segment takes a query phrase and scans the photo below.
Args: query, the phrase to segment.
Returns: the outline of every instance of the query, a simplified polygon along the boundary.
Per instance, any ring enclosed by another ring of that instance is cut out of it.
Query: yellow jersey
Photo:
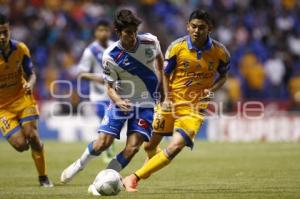
[[[199,103],[202,97],[204,96],[203,91],[212,87],[217,73],[225,75],[229,69],[229,65],[230,55],[226,48],[219,42],[209,37],[206,43],[202,49],[199,49],[192,44],[190,36],[185,36],[176,40],[169,46],[165,56],[164,73],[168,74],[170,75],[169,84],[169,89],[172,102],[179,106],[179,104],[191,106],[196,106],[201,109],[207,108],[207,103]]]
[[[13,40],[9,40],[10,50],[7,55],[0,51],[0,104],[0,108],[3,107],[12,102],[23,94],[25,93],[23,87],[26,82],[25,75],[30,76],[32,73],[32,66],[29,49],[27,47],[24,43]]]

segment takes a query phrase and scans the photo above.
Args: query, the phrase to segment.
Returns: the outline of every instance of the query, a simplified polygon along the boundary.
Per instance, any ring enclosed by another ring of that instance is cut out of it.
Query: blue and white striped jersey
[[[103,75],[103,70],[102,59],[105,48],[104,47],[100,45],[98,41],[93,41],[90,45],[86,47],[80,61],[78,65],[78,72],[91,72],[97,74],[101,76]],[[91,81],[90,82],[90,90],[89,97],[91,101],[95,102],[97,101],[108,100],[108,95],[107,97],[105,86],[101,84]],[[108,46],[112,45],[115,42],[111,41],[108,41]]]
[[[137,45],[135,50],[131,52],[127,51],[121,46],[121,42],[117,41],[106,50],[105,51],[103,56],[104,76],[105,80],[110,83],[114,83],[117,93],[124,99],[129,99],[135,106],[142,107],[152,107],[155,101],[155,97],[160,81],[157,75],[156,58],[161,52],[160,45],[157,37],[149,33],[137,35]]]

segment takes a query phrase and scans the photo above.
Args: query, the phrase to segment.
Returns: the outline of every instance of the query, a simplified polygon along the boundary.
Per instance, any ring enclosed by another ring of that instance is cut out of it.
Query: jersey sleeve
[[[30,52],[28,48],[25,44],[21,42],[19,45],[19,46],[23,52],[22,65],[24,73],[28,76],[30,76],[33,72],[33,65],[31,59]]]
[[[220,44],[218,45],[220,45],[219,50],[219,61],[218,70],[219,74],[223,75],[227,74],[228,70],[229,72],[230,66],[230,54],[229,52],[224,45]]]
[[[156,36],[152,36],[154,37],[155,47],[155,55],[157,56],[161,54],[162,54],[160,43],[157,37]]]
[[[157,37],[153,35],[150,33],[145,33],[143,36],[148,40],[149,40],[153,42],[154,42],[154,49],[155,57],[161,54],[162,53],[160,43]]]
[[[165,55],[164,69],[164,73],[169,74],[171,74],[175,68],[175,67],[177,63],[176,57],[177,53],[177,45],[175,44],[171,44],[168,48]]]
[[[90,72],[92,69],[93,63],[93,59],[94,59],[92,54],[90,50],[89,49],[85,49],[83,54],[79,62],[78,67],[78,72]]]
[[[109,83],[113,83],[118,80],[118,74],[116,69],[117,67],[117,65],[111,57],[110,57],[105,51],[102,59],[102,63],[104,68],[103,72],[103,76],[104,80],[108,82]]]

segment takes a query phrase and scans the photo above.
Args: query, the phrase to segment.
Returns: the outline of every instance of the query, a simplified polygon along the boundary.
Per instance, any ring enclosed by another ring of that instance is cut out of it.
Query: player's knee
[[[27,151],[29,149],[29,145],[26,143],[16,143],[15,142],[14,147],[16,150],[16,151],[21,152]]]
[[[32,131],[31,132],[28,136],[28,139],[34,141],[38,140],[39,139],[37,133],[38,132]]]
[[[184,146],[180,144],[174,143],[175,144],[170,144],[167,148],[167,150],[166,150],[168,154],[167,155],[171,156],[169,157],[174,157],[182,150]]]
[[[23,126],[23,133],[27,136],[29,136],[33,134],[37,133],[37,128],[34,124],[30,123]]]
[[[25,134],[28,136],[26,136],[30,143],[31,144],[38,144],[39,146],[40,142],[39,137],[37,131],[38,130],[32,130],[29,134]]]

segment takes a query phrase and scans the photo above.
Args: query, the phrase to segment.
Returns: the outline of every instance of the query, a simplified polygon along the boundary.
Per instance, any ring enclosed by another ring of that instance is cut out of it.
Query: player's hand
[[[172,109],[172,103],[170,99],[166,99],[162,102],[161,109],[164,111],[171,111]]]
[[[206,101],[211,101],[212,98],[213,100],[214,94],[210,89],[204,89],[203,94],[205,95],[199,99],[201,100],[199,101],[208,102]]]
[[[126,99],[122,100],[120,100],[116,102],[116,104],[121,110],[122,111],[126,113],[129,113],[127,112],[131,111],[132,103],[131,105],[130,100]]]
[[[25,84],[24,83],[23,89],[24,89],[26,94],[31,94],[33,90],[33,84],[32,84],[28,82]]]

